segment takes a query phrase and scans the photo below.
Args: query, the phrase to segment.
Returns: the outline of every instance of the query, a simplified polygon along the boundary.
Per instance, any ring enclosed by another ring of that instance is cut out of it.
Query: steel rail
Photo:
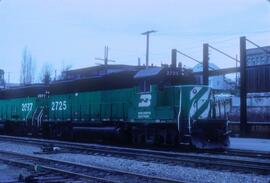
[[[6,137],[4,138],[12,140],[19,142],[25,143],[33,143],[39,145],[43,145],[46,143],[52,143],[57,146],[68,150],[72,153],[77,153],[92,154],[97,155],[97,153],[101,155],[108,154],[115,156],[119,156],[124,158],[140,160],[141,159],[154,162],[158,162],[162,161],[166,164],[176,164],[180,165],[193,164],[198,165],[209,168],[213,167],[215,168],[239,170],[239,171],[250,172],[260,174],[270,174],[270,162],[268,159],[265,161],[257,161],[257,159],[252,160],[242,159],[235,159],[228,157],[217,157],[209,156],[209,154],[194,154],[188,153],[170,152],[151,150],[141,149],[137,149],[118,147],[99,145],[86,144],[65,142],[59,141],[44,140],[28,138]],[[233,150],[224,152],[223,156],[224,155],[237,156],[241,151]],[[256,155],[255,152],[250,153],[256,158],[260,158],[264,155]],[[247,151],[245,151],[245,155],[249,155]],[[23,140],[27,140],[26,142]],[[217,153],[214,154],[217,155]]]
[[[23,167],[32,171],[33,171],[34,174],[29,175],[34,177],[38,176],[40,179],[40,174],[41,172],[45,173],[45,174],[42,179],[44,179],[44,177],[51,179],[53,178],[55,182],[55,176],[56,172],[59,180],[60,178],[62,182],[64,180],[67,181],[69,180],[71,182],[75,180],[79,180],[79,177],[76,178],[74,174],[70,172],[66,172],[62,170],[45,166],[40,166],[38,167],[43,169],[38,171],[35,170],[36,166],[35,164],[29,162],[25,162],[12,159],[13,158],[7,157],[5,158],[1,156],[0,158],[0,162],[19,167]],[[57,173],[59,173],[63,176],[61,176]],[[39,174],[37,175],[36,175],[37,173]],[[71,177],[72,176],[74,177]]]
[[[25,154],[5,151],[0,151],[0,160],[4,160],[11,159],[16,162],[31,163],[37,166],[41,169],[52,171],[75,176],[81,178],[89,180],[94,180],[100,182],[108,182],[112,183],[127,182],[156,182],[160,183],[164,182],[169,183],[179,183],[183,181],[160,177],[129,172],[130,171],[116,170],[111,168],[88,165],[71,162],[62,160],[58,160],[51,158],[47,158],[34,155]]]

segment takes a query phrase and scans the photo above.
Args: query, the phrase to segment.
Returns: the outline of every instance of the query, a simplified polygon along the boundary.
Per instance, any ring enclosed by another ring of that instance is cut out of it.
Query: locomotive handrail
[[[42,111],[40,111],[38,116],[37,119],[37,126],[40,127],[41,125],[41,119],[43,115],[43,109],[40,110]]]
[[[37,111],[38,107],[37,107],[34,112],[32,116],[31,125],[32,127],[34,123],[34,121],[35,115]]]
[[[29,110],[27,114],[25,119],[27,120],[30,114],[31,110]]]
[[[179,106],[179,110],[177,122],[178,132],[180,132],[180,120],[181,116],[182,104],[181,100],[182,96],[182,89],[180,89],[180,97]]]

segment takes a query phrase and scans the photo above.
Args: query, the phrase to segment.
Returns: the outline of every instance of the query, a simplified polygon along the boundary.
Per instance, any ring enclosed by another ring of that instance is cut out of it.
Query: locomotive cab
[[[185,144],[191,145],[197,148],[204,149],[215,149],[224,148],[229,145],[229,139],[227,125],[227,120],[216,116],[214,100],[211,88],[203,85],[193,85],[190,83],[195,83],[192,76],[187,73],[183,73],[182,69],[174,68],[175,69],[168,68],[164,69],[158,68],[151,68],[149,69],[140,71],[135,76],[138,85],[135,88],[135,93],[132,106],[129,110],[129,118],[134,125],[139,124],[144,124],[144,126],[137,127],[136,129],[140,129],[134,135],[145,141],[149,141],[148,137],[154,141]]]

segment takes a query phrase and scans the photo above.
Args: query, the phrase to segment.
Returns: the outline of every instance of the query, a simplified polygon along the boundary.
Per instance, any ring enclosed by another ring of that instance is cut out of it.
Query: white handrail
[[[33,127],[35,115],[37,111],[38,107],[37,107],[34,112],[32,116],[32,122],[31,124]]]
[[[42,108],[38,115],[37,120],[37,126],[40,127],[41,123],[41,119],[43,114],[43,110]]]
[[[181,98],[182,96],[182,88],[180,88],[180,94],[179,107],[179,111],[178,115],[177,122],[178,131],[180,132],[180,122],[181,112],[182,108],[181,110],[182,106]]]

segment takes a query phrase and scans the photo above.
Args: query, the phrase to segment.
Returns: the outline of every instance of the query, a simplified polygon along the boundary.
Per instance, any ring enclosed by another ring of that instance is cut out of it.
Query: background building
[[[266,47],[250,49],[247,49],[247,89],[249,93],[260,92],[270,92],[270,45]]]
[[[213,88],[213,89],[222,90],[228,90],[235,89],[235,82],[229,78],[225,77],[225,75],[219,75],[217,76],[210,76],[209,79],[209,86]],[[203,67],[202,64],[198,64],[192,68],[193,72],[201,72],[203,71]],[[212,63],[209,63],[209,70],[214,69],[219,70],[217,69],[221,69],[219,67]],[[203,83],[203,79],[202,75],[198,76],[197,75],[197,79],[199,83]]]

